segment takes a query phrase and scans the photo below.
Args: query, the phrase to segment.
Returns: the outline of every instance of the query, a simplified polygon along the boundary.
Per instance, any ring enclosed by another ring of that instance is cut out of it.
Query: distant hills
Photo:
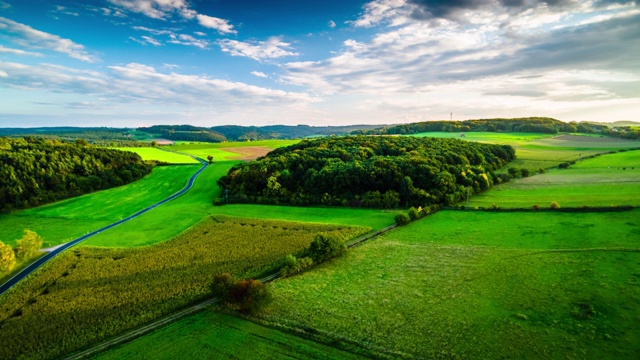
[[[0,137],[4,136],[15,137],[30,136],[71,140],[82,138],[92,143],[116,146],[127,146],[148,144],[153,139],[164,139],[178,141],[211,142],[265,140],[272,139],[294,139],[325,136],[353,134],[377,135],[390,134],[408,134],[434,131],[457,132],[489,131],[510,132],[530,132],[551,133],[566,132],[599,133],[622,137],[637,138],[637,130],[640,126],[640,122],[628,121],[617,121],[612,123],[594,122],[566,122],[546,117],[529,117],[525,118],[499,119],[483,119],[459,121],[441,121],[437,120],[406,124],[388,125],[309,126],[305,125],[292,126],[286,125],[251,126],[225,125],[221,126],[203,127],[188,125],[158,125],[136,128],[78,127],[0,128]]]

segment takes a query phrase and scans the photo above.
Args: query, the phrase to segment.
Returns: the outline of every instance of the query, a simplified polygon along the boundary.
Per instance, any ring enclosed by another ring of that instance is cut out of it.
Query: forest
[[[35,206],[129,183],[139,179],[150,173],[153,165],[146,163],[135,153],[95,147],[82,140],[71,143],[56,140],[30,137],[18,138],[0,138],[0,161],[3,165],[0,169],[0,211],[9,211],[13,209]]]
[[[542,117],[529,117],[527,118],[501,119],[488,119],[457,121],[429,121],[378,128],[373,130],[355,131],[354,134],[380,135],[405,134],[410,134],[426,132],[477,132],[481,131],[494,132],[516,132],[556,134],[560,132],[581,133],[599,133],[603,131],[608,131],[608,127],[605,125],[590,123],[563,122],[555,119]]]
[[[355,136],[302,141],[295,145],[277,149],[267,155],[252,162],[235,165],[217,182],[224,190],[225,197],[215,202],[252,202],[270,204],[312,205],[317,204],[380,208],[391,208],[440,204],[450,205],[460,201],[469,193],[474,194],[488,189],[492,185],[509,179],[493,172],[515,158],[515,149],[508,145],[494,145],[451,139],[377,136]]]
[[[155,125],[150,127],[136,129],[139,131],[157,135],[158,137],[170,140],[179,141],[192,141],[215,142],[220,142],[228,140],[225,136],[217,132],[204,128],[188,125]]]

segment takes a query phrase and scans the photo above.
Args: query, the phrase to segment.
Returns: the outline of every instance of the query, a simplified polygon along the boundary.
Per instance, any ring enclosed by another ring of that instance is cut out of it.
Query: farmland
[[[316,233],[335,234],[348,239],[367,232],[370,228],[288,222],[240,219],[218,216],[209,218],[171,241],[145,248],[129,249],[108,249],[83,246],[64,253],[47,264],[35,275],[26,279],[0,298],[0,345],[8,358],[28,357],[46,358],[64,354],[172,312],[209,295],[213,275],[228,272],[237,276],[255,277],[271,270],[274,264],[289,254],[298,252],[310,244]]]
[[[151,174],[140,180],[127,185],[78,197],[31,209],[0,215],[0,240],[13,245],[16,239],[20,237],[24,229],[29,229],[36,232],[44,238],[44,247],[53,246],[70,240],[108,224],[130,215],[143,208],[163,199],[183,188],[189,178],[200,166],[187,166],[159,167],[154,168]]]
[[[470,207],[489,207],[495,204],[500,207],[509,208],[530,208],[536,204],[542,207],[547,207],[553,201],[558,202],[562,206],[579,207],[586,206],[640,205],[640,150],[629,151],[603,155],[593,158],[580,161],[566,169],[555,169],[540,175],[516,180],[495,187],[489,191],[473,197],[470,202]]]
[[[115,148],[122,151],[128,151],[137,153],[144,160],[154,160],[163,162],[171,164],[198,164],[198,161],[188,156],[151,147],[120,147],[122,148]]]
[[[408,356],[458,358],[637,358],[640,354],[640,342],[635,335],[639,318],[640,284],[637,275],[637,264],[640,259],[637,238],[640,232],[639,211],[611,214],[510,213],[506,214],[444,211],[406,227],[392,232],[349,252],[347,256],[297,277],[273,283],[274,301],[259,318],[275,327],[310,329],[324,341],[345,342],[351,341],[394,357]]]

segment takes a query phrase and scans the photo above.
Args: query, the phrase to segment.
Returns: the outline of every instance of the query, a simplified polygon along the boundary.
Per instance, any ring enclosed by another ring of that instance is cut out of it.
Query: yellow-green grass
[[[640,260],[640,210],[618,213],[499,213],[442,211],[349,251],[347,255],[301,275],[271,283],[273,301],[259,318],[276,326],[293,327],[340,342],[352,341],[398,358],[404,357],[490,359],[504,358],[533,359],[547,358],[634,359],[640,357],[640,339],[637,335],[637,325],[640,320],[640,273],[637,265]]]
[[[210,311],[205,311],[166,326],[146,336],[109,350],[95,357],[94,359],[155,359],[159,360],[216,358],[227,359],[360,359],[361,357],[309,340],[276,330],[227,314]]]
[[[187,142],[181,142],[178,144],[171,146],[171,149],[179,151],[188,152],[188,150],[193,150],[213,148],[247,147],[249,146],[253,147],[258,146],[270,148],[277,148],[292,145],[297,143],[301,140],[260,140],[256,141],[244,141],[213,143],[193,142],[195,143]]]
[[[151,147],[120,147],[122,148],[115,148],[122,151],[127,151],[134,152],[141,156],[142,160],[155,160],[164,162],[172,164],[198,164],[198,161],[190,157],[183,154],[180,154]]]
[[[371,230],[367,228],[277,221],[244,219],[216,216],[205,220],[173,240],[145,248],[127,249],[108,249],[83,246],[63,253],[0,297],[0,345],[4,358],[49,358],[58,357],[175,311],[211,295],[210,287],[214,275],[228,272],[235,276],[252,278],[275,270],[274,266],[288,254],[296,253],[309,246],[317,234],[325,233],[350,239]]]
[[[531,208],[535,205],[542,207],[548,207],[551,202],[557,202],[562,206],[570,207],[595,206],[607,206],[627,205],[640,206],[640,151],[634,150],[603,155],[593,158],[580,161],[566,169],[554,169],[544,174],[513,180],[508,183],[495,186],[487,192],[473,196],[469,204],[472,207],[490,207],[494,204],[504,208]]]
[[[550,134],[536,133],[508,133],[486,132],[427,132],[423,133],[411,134],[410,136],[421,137],[456,138],[470,141],[474,141],[498,144],[507,144],[511,145],[527,143],[537,139],[548,138],[554,136]],[[462,133],[464,133],[465,137],[461,137]]]
[[[151,174],[140,180],[123,186],[89,194],[30,209],[0,215],[0,241],[13,245],[25,229],[34,231],[44,238],[44,247],[54,246],[71,240],[128,216],[171,195],[185,186],[189,177],[199,169],[198,165],[170,166],[154,168]]]

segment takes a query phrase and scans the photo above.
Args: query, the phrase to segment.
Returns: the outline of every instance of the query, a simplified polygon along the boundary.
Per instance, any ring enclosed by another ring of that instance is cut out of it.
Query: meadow
[[[167,197],[183,188],[190,176],[201,167],[193,164],[193,166],[177,166],[155,167],[151,174],[140,180],[127,185],[61,201],[51,204],[21,211],[0,215],[0,240],[11,245],[15,245],[15,240],[20,238],[24,229],[28,229],[37,232],[44,240],[44,247],[53,246],[76,238],[84,234],[121,219]]]
[[[144,337],[122,346],[111,349],[95,357],[100,360],[145,358],[170,360],[180,358],[217,359],[221,358],[246,359],[280,359],[284,358],[305,359],[360,359],[361,357],[336,349],[332,347],[276,330],[226,314],[207,310],[169,325]]]
[[[584,207],[628,205],[640,206],[640,150],[634,150],[602,155],[580,161],[566,169],[554,169],[540,175],[519,179],[494,187],[488,191],[474,196],[469,203],[469,207],[490,207],[494,204],[504,208],[532,208],[534,204],[543,207],[548,207],[551,202],[558,202],[561,206],[574,207]]]
[[[171,164],[199,164],[198,161],[186,155],[168,151],[165,151],[157,148],[149,147],[121,147],[115,149],[123,151],[128,151],[136,153],[144,160],[154,160],[163,162]]]
[[[296,253],[309,245],[316,234],[325,233],[349,239],[368,232],[370,228],[263,220],[255,220],[216,216],[205,220],[171,241],[149,247],[130,249],[109,249],[81,246],[60,255],[0,297],[0,345],[6,358],[50,358],[63,355],[173,312],[185,306],[211,295],[210,287],[214,275],[228,272],[235,276],[253,278],[276,270],[277,263],[288,254]]]
[[[276,328],[294,328],[325,343],[340,344],[345,348],[360,346],[390,357],[453,358],[567,358],[630,359],[640,357],[640,340],[637,336],[637,324],[640,319],[640,275],[636,267],[639,261],[640,211],[607,214],[599,213],[495,213],[443,211],[403,228],[398,229],[348,252],[346,256],[301,275],[272,283],[273,301],[257,320]]]

